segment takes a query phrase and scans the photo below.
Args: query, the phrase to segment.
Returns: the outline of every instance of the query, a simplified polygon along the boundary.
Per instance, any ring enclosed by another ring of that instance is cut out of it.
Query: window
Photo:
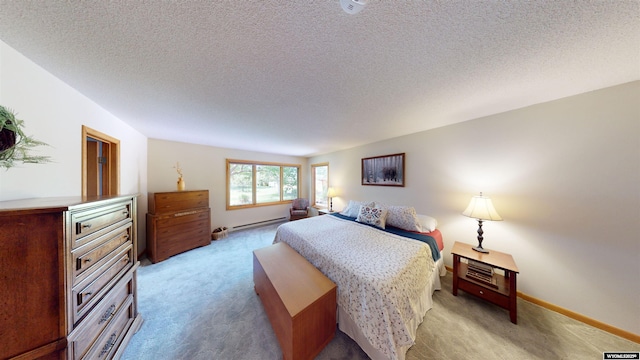
[[[329,185],[329,163],[322,163],[320,164],[315,164],[311,165],[312,171],[312,193],[313,197],[312,201],[312,205],[316,207],[328,208],[327,197],[327,192]]]
[[[298,197],[300,178],[300,165],[269,163],[262,163],[240,160],[233,160],[227,159],[227,209],[235,209],[258,206],[271,205],[285,203]]]

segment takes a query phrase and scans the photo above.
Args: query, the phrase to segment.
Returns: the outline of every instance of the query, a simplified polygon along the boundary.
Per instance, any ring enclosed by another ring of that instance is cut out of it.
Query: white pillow
[[[364,205],[360,207],[356,220],[358,222],[369,224],[384,229],[387,215],[387,209],[383,207],[376,205]]]
[[[426,215],[422,215],[418,214],[417,217],[420,223],[421,227],[421,232],[429,232],[434,231],[437,227],[438,224],[436,219],[432,217]]]
[[[422,232],[422,227],[418,218],[414,207],[402,206],[388,206],[387,209],[388,210],[386,222],[387,225],[396,227],[404,230],[411,231]]]
[[[372,202],[362,202],[358,201],[350,200],[347,206],[340,214],[350,217],[356,218],[358,216],[360,209],[360,207],[364,205],[368,206],[372,206],[375,204]]]

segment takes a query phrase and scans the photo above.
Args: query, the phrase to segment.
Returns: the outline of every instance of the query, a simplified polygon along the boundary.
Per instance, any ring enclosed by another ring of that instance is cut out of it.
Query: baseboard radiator
[[[265,220],[252,223],[234,226],[232,227],[232,231],[244,229],[254,227],[266,225],[271,224],[278,222],[282,222],[287,220],[287,217],[282,217],[278,218],[266,220]]]

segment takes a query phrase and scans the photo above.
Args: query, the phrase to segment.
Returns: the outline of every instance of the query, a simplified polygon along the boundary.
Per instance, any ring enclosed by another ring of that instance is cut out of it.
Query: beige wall
[[[640,331],[640,167],[640,81],[622,85],[441,128],[312,158],[309,163],[329,161],[330,165],[331,183],[341,191],[341,197],[334,199],[334,208],[341,209],[349,199],[382,201],[391,204],[414,205],[419,213],[435,216],[444,235],[446,264],[452,265],[450,251],[454,241],[476,244],[477,221],[461,215],[472,196],[482,191],[491,197],[504,222],[484,222],[484,247],[512,254],[520,270],[518,289],[526,294],[636,334]],[[406,152],[406,188],[360,186],[360,158]]]
[[[82,124],[120,140],[121,156],[120,191],[123,194],[146,194],[147,138],[119,119],[115,117],[77,91],[44,70],[7,45],[0,41],[0,104],[15,111],[18,118],[25,121],[25,132],[37,139],[46,142],[51,147],[40,147],[36,150],[52,157],[53,162],[46,164],[21,164],[8,170],[0,169],[0,201],[5,200],[44,197],[78,196],[82,194],[81,171]],[[138,221],[143,224],[146,211],[146,197],[138,199],[139,208]],[[144,226],[139,226],[139,235],[143,235]]]
[[[148,140],[148,192],[156,192],[175,191],[178,174],[174,167],[178,161],[183,172],[187,190],[209,190],[212,228],[225,226],[231,229],[236,226],[254,223],[284,217],[288,217],[289,205],[266,206],[237,210],[226,210],[226,159],[273,162],[302,165],[302,169],[308,169],[306,158],[213,147],[153,139]],[[307,190],[307,171],[301,174],[302,186],[300,194],[305,194]]]

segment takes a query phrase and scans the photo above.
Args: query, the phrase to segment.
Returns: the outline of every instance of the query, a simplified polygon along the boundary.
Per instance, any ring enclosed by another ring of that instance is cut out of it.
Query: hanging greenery
[[[33,155],[29,151],[38,146],[47,146],[49,145],[26,135],[23,130],[24,126],[24,121],[16,118],[14,112],[0,105],[0,166],[8,169],[16,165],[15,162],[30,163],[38,164],[51,162],[50,156]]]

